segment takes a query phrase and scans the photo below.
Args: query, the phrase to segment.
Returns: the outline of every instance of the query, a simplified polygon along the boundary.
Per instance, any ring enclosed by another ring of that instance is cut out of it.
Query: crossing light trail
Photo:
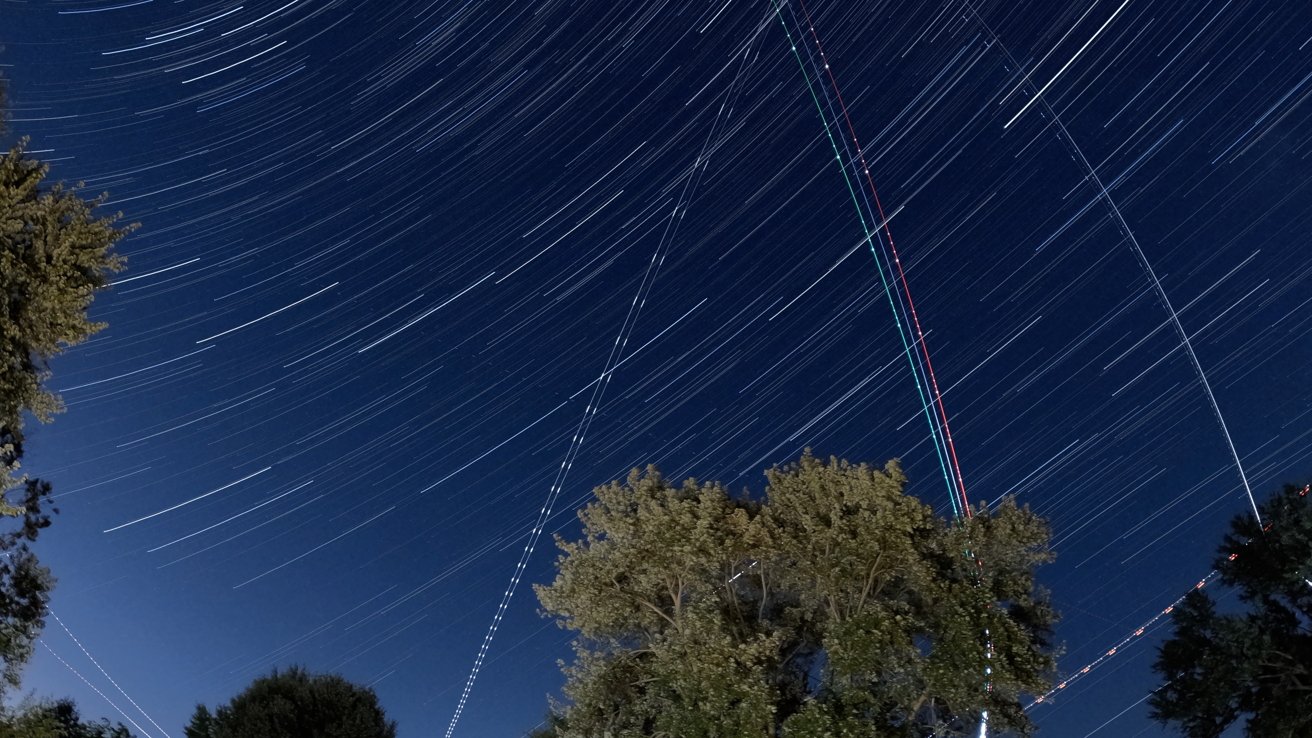
[[[173,738],[130,696],[123,689],[106,671],[103,667],[90,653],[81,641],[72,632],[60,617],[51,610],[50,614],[83,653],[120,694],[158,730],[167,738]]]
[[[1130,0],[1124,0],[1116,10],[1097,30],[1085,43],[1058,71],[1045,85],[1034,94],[1031,98],[1003,127],[1007,128],[1026,112],[1037,100],[1041,100],[1043,94],[1083,53],[1101,34],[1130,2]]]
[[[55,47],[10,49],[33,77],[14,92],[22,133],[54,177],[110,191],[126,221],[151,221],[118,246],[137,257],[92,307],[110,327],[60,359],[50,382],[71,407],[31,469],[94,531],[166,510],[267,467],[244,482],[112,532],[70,553],[71,568],[92,573],[110,562],[129,589],[166,581],[179,595],[133,613],[145,626],[120,640],[156,668],[131,675],[67,603],[55,610],[114,679],[146,709],[184,675],[169,652],[218,638],[232,647],[194,659],[197,690],[219,690],[276,662],[343,663],[362,685],[429,685],[392,716],[437,733],[446,727],[596,384],[611,380],[487,651],[452,738],[474,738],[495,724],[533,725],[546,699],[505,701],[518,688],[559,693],[568,630],[510,648],[541,625],[532,586],[551,576],[554,537],[578,538],[575,511],[610,474],[650,464],[763,495],[761,471],[810,447],[819,455],[874,462],[893,455],[944,526],[959,528],[952,565],[966,591],[975,580],[974,548],[984,565],[967,632],[948,659],[971,657],[960,677],[975,711],[954,716],[958,733],[975,736],[987,702],[989,734],[1195,585],[1213,566],[1198,533],[1226,509],[1250,522],[1234,467],[1169,314],[1045,106],[1054,108],[1127,220],[1195,348],[1266,522],[1268,480],[1295,475],[1312,448],[1307,365],[1288,359],[1312,344],[1312,260],[1305,258],[1312,171],[1298,165],[1312,89],[1312,2],[1272,15],[1261,3],[1083,0],[1070,6],[973,0],[901,4],[825,0],[670,5],[621,3],[459,3],[414,12],[363,12],[364,4],[289,1],[254,10],[137,4],[125,10],[59,16]],[[985,593],[1003,564],[979,534],[1003,494],[1018,495],[1055,528],[1052,545],[1062,554],[1038,576],[1073,610],[1055,627],[1070,648],[1053,678],[1013,699],[1004,613]],[[1147,665],[1174,623],[1166,616],[1029,716],[1039,726],[1079,737],[1157,685]],[[625,349],[605,371],[617,334],[741,60],[754,36],[740,94],[695,176],[701,178]],[[58,631],[42,635],[50,645],[156,738],[164,738]],[[326,621],[379,589],[394,588],[359,611],[285,650],[307,613]],[[17,4],[4,20],[38,30],[51,19],[37,4]],[[967,1],[1007,42],[1015,67],[966,7]],[[1105,707],[1093,697],[1112,683],[1137,692]],[[182,85],[286,39],[285,45],[237,67]],[[43,64],[43,56],[81,54],[86,65]],[[1112,724],[1145,726],[1146,703]],[[327,542],[304,557],[236,590],[230,588]],[[1000,633],[987,661],[985,626]],[[1075,610],[1082,596],[1099,600],[1089,613]],[[1234,596],[1218,582],[1198,594]]]
[[[617,366],[621,361],[634,327],[645,305],[660,269],[678,232],[702,176],[713,141],[724,132],[725,114],[743,88],[740,84],[750,56],[750,44],[756,40],[754,35],[744,48],[738,71],[725,96],[694,164],[688,169],[681,193],[668,217],[664,231],[659,239],[598,379],[593,384],[590,398],[536,520],[507,587],[503,593],[492,621],[483,639],[444,737],[451,738],[462,714],[492,642],[554,508],[573,464],[576,460]]]
[[[962,509],[966,518],[972,514],[947,416],[928,347],[911,292],[889,225],[890,216],[886,215],[857,135],[833,72],[821,45],[820,40],[805,4],[799,0],[799,6],[803,12],[840,109],[849,134],[860,166],[860,172],[864,174],[878,217],[875,222],[881,225],[905,300],[911,323],[915,333],[915,342],[920,348],[920,355],[924,357],[923,375],[928,381],[933,404],[937,409],[943,440],[949,459]]]
[[[1216,580],[1221,573],[1214,569],[1195,584],[1191,590],[1182,595],[1126,636],[1122,638],[1093,660],[1051,689],[1033,700],[1025,709],[1028,710],[1047,701],[1054,695],[1081,679],[1132,644],[1142,638],[1152,626],[1174,611],[1190,593],[1204,588]],[[1312,490],[1312,485],[1305,485],[1303,489],[1299,492],[1300,496],[1307,496]],[[1234,561],[1240,554],[1233,552],[1229,558]],[[1264,532],[1270,528],[1268,524],[1261,527]],[[1305,580],[1312,587],[1312,581]]]
[[[836,157],[881,278],[917,388],[948,490],[955,516],[958,520],[971,518],[972,514],[946,412],[928,348],[907,279],[889,227],[889,218],[885,212],[845,103],[813,22],[802,0],[799,4],[819,56],[818,66],[828,79],[851,140],[852,149],[848,149],[848,140],[839,134],[857,177],[864,174],[875,210],[869,213],[875,231],[868,225],[854,188],[827,119],[777,0],[772,0],[777,16],[787,35],[792,51],[798,62]],[[978,726],[978,738],[988,737],[989,713],[986,709],[981,711]],[[986,628],[981,635],[987,659],[991,660],[994,654],[991,636]],[[992,694],[992,666],[985,665],[983,672],[984,691]],[[982,574],[984,564],[971,550],[965,554],[975,563],[977,574]],[[914,330],[914,342],[920,350],[914,352],[903,323]],[[890,279],[901,285],[901,292],[895,300],[895,290],[889,287]],[[888,249],[882,260],[876,241]],[[882,228],[884,240],[878,238]]]
[[[1056,685],[1047,692],[1037,697],[1024,708],[1028,710],[1049,700],[1056,694],[1090,673],[1121,652],[1128,646],[1146,634],[1149,629],[1162,619],[1174,611],[1190,592],[1202,589],[1215,580],[1219,573],[1214,569],[1196,584],[1190,591],[1179,597],[1154,615],[1129,634],[1115,643],[1093,660]]]
[[[947,423],[947,416],[942,404],[929,355],[904,275],[901,280],[904,288],[900,295],[890,283],[895,282],[894,272],[901,273],[901,265],[891,239],[891,232],[870,173],[840,95],[836,95],[848,124],[856,154],[849,157],[851,164],[864,173],[874,198],[876,213],[871,213],[870,223],[858,197],[859,186],[854,186],[839,148],[838,139],[843,139],[843,149],[847,147],[846,136],[836,138],[792,33],[784,16],[782,6],[778,0],[772,0],[775,14],[787,37],[838,163],[868,246],[874,258],[884,291],[916,385],[923,412],[926,418],[955,517],[969,517],[971,513]],[[823,53],[808,15],[807,23],[823,59]],[[881,254],[882,239],[888,239],[889,255]],[[824,67],[836,92],[837,86],[826,61]],[[913,324],[919,337],[913,340],[908,334]],[[899,303],[903,293],[907,308],[902,308]],[[921,351],[913,350],[913,344],[919,344]]]
[[[1159,302],[1167,312],[1173,327],[1196,375],[1231,455],[1235,468],[1256,520],[1261,524],[1262,520],[1245,470],[1209,381],[1187,332],[1138,240],[1109,191],[1057,113],[1042,95],[1047,86],[1036,90],[1028,72],[1023,72],[1023,86],[1028,86],[1034,93],[1021,113],[1036,103],[1051,120],[1059,133],[1058,137],[1084,172],[1086,179],[1094,188],[1097,195],[1105,204],[1112,218],[1148,279]],[[1018,70],[1024,69],[969,0],[963,0],[963,5],[1006,58]]]
[[[1053,123],[1059,134],[1059,139],[1082,168],[1087,181],[1093,185],[1097,195],[1103,202],[1152,286],[1155,295],[1165,310],[1195,373],[1230,453],[1234,466],[1250,505],[1255,520],[1262,526],[1262,519],[1245,470],[1209,381],[1187,333],[1161,282],[1116,202],[1056,111],[1049,104],[1043,94],[1047,86],[1037,90],[1028,72],[1023,72],[1022,87],[1029,87],[1032,92],[1030,101],[1008,122],[1008,126],[1032,105],[1037,104]],[[1032,702],[1027,709],[1043,702],[1120,652],[1161,618],[1173,611],[1187,594],[1180,597],[1075,674]],[[963,0],[963,5],[1009,62],[1019,71],[1024,68],[970,1]],[[1218,572],[1212,571],[1195,585],[1195,589],[1201,589],[1214,579]]]
[[[153,738],[152,734],[147,731],[116,703],[112,699],[93,684],[80,672],[66,661],[58,652],[54,651],[44,639],[37,639],[40,643],[50,654],[98,695],[105,700],[145,738]]]

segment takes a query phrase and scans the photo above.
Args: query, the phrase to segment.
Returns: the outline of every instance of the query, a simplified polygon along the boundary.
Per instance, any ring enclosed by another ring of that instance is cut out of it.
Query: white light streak
[[[1088,47],[1119,14],[1123,8],[1127,6],[1130,0],[1125,0],[1117,9],[1104,23],[1047,83],[1034,94],[1030,99],[1002,128],[1007,128],[1029,109],[1044,93]]]
[[[175,510],[244,482],[271,469],[273,467],[265,467],[259,471],[198,496],[159,511],[128,522],[102,531],[108,533],[116,531]]]
[[[337,286],[339,282],[335,282],[313,293],[290,304],[266,314],[260,317],[219,333],[213,335],[195,342],[197,344],[201,344],[231,333],[257,323],[309,300],[318,295]]]
[[[372,522],[396,509],[395,505],[380,513],[313,548],[287,561],[243,582],[233,586],[233,589],[237,589],[260,579],[310,555]]]

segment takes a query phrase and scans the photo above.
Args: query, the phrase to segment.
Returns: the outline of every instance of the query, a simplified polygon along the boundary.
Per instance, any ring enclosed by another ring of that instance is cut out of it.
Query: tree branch
[[[883,556],[882,550],[877,556],[869,571],[864,584],[861,596],[860,596],[857,607],[858,612],[862,610],[867,599],[870,594]]]
[[[676,619],[672,617],[661,608],[653,603],[637,595],[630,595],[640,604],[645,606],[668,622],[678,630],[679,624]]]

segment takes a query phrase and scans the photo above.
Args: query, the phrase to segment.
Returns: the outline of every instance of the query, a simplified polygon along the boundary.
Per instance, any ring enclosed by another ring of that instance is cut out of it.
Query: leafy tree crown
[[[219,706],[212,712],[205,706],[199,704],[185,732],[186,738],[395,738],[396,724],[387,719],[372,689],[354,684],[337,675],[315,675],[301,668],[293,668],[258,678],[228,704]]]
[[[985,709],[995,729],[1027,732],[1031,726],[1019,704],[1020,694],[1044,690],[1054,665],[1049,633],[1055,618],[1046,594],[1034,585],[1034,568],[1050,560],[1048,529],[1038,517],[1009,501],[960,522],[943,521],[926,505],[905,493],[906,478],[895,461],[881,468],[816,458],[807,453],[796,464],[769,470],[763,499],[731,495],[721,484],[690,479],[675,486],[652,467],[596,489],[594,501],[581,510],[582,540],[556,540],[561,551],[554,583],[536,588],[546,612],[576,634],[563,705],[556,705],[551,730],[559,736],[960,736],[974,731]]]

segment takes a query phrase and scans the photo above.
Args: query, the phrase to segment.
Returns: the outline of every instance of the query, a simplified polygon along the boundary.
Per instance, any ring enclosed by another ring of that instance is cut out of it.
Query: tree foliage
[[[337,675],[313,675],[299,667],[257,678],[248,688],[226,705],[219,706],[212,714],[205,705],[199,705],[185,731],[186,738],[395,738],[396,724],[387,719],[372,689],[356,685]]]
[[[106,720],[83,722],[73,701],[68,698],[56,701],[26,702],[13,709],[0,710],[0,738],[133,738],[131,731],[121,723],[113,724]]]
[[[1174,636],[1160,647],[1154,668],[1165,682],[1150,698],[1154,719],[1176,726],[1188,738],[1216,738],[1244,717],[1248,737],[1292,738],[1312,735],[1312,505],[1307,488],[1288,486],[1260,507],[1265,529],[1247,514],[1235,518],[1221,544],[1215,564],[1223,585],[1235,588],[1243,608],[1240,612],[1222,613],[1208,592],[1195,589],[1173,613]]]
[[[768,470],[764,500],[731,496],[722,485],[691,480],[674,487],[653,467],[595,490],[595,500],[581,511],[583,540],[562,541],[556,581],[536,588],[545,610],[578,635],[554,732],[561,736],[947,736],[974,733],[985,709],[995,729],[1027,732],[1031,726],[1020,706],[1019,695],[1044,690],[1054,663],[1048,636],[1055,618],[1045,593],[1035,587],[1033,571],[1050,559],[1046,524],[1010,501],[955,525],[937,518],[930,507],[903,493],[906,479],[894,461],[881,470],[831,458],[827,463],[806,453],[796,465]]]
[[[15,687],[43,623],[48,595],[54,580],[29,547],[41,530],[50,525],[50,484],[20,475],[25,412],[45,421],[61,407],[57,396],[42,385],[48,375],[47,361],[66,347],[77,344],[104,327],[87,319],[87,309],[96,292],[106,287],[108,275],[122,268],[123,260],[113,252],[114,244],[131,229],[115,225],[119,216],[97,217],[92,213],[102,200],[84,200],[76,189],[45,182],[49,166],[28,156],[24,139],[0,156],[0,517],[12,519],[0,535],[0,673],[3,683]],[[5,84],[0,78],[0,133],[4,132]]]
[[[21,670],[31,656],[37,638],[43,626],[50,591],[54,585],[54,579],[47,567],[43,566],[31,548],[40,531],[50,525],[50,516],[47,510],[51,488],[49,483],[35,479],[25,479],[14,489],[22,496],[10,496],[8,500],[16,503],[16,514],[7,529],[0,530],[0,680],[0,693],[4,685],[19,686]],[[9,450],[2,450],[0,456],[9,454]]]
[[[49,166],[27,155],[25,138],[16,143],[0,159],[0,294],[4,299],[0,314],[0,427],[16,435],[21,432],[24,410],[45,421],[61,407],[57,396],[41,385],[48,374],[47,361],[67,347],[81,342],[105,326],[88,320],[87,310],[96,292],[106,287],[108,276],[122,268],[123,260],[112,248],[132,227],[117,227],[118,215],[96,217],[92,212],[104,199],[83,199],[78,189],[45,182]]]

